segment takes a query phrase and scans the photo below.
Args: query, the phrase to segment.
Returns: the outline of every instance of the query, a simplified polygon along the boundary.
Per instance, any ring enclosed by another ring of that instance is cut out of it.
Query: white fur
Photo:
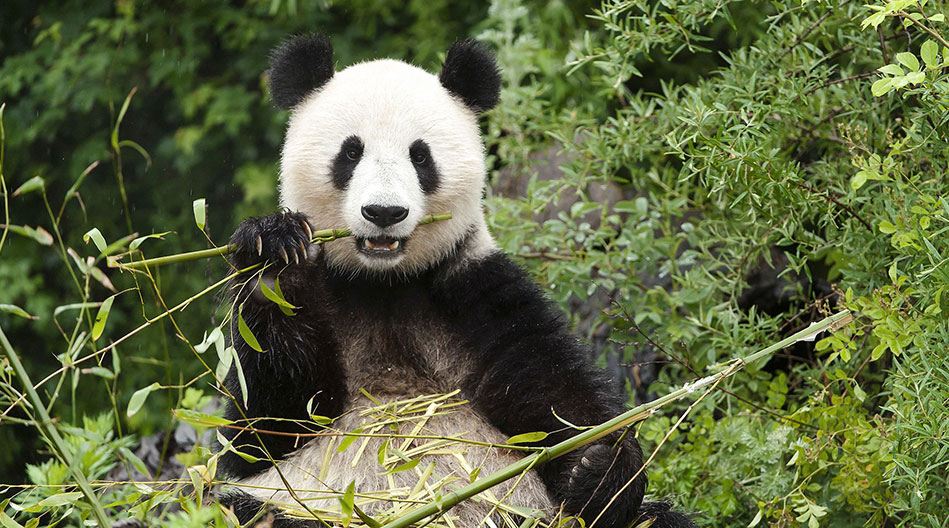
[[[348,271],[366,270],[411,275],[443,259],[467,233],[475,233],[474,247],[481,255],[496,247],[485,226],[481,204],[485,176],[484,149],[474,113],[442,87],[435,75],[400,61],[386,59],[357,64],[335,74],[329,82],[293,109],[281,160],[281,203],[287,208],[307,214],[314,229],[348,228],[361,237],[388,236],[396,238],[409,237],[403,253],[396,259],[371,258],[358,252],[350,240],[325,245],[329,265]],[[357,135],[364,143],[364,151],[345,192],[337,189],[331,181],[332,162],[346,137]],[[441,177],[436,193],[424,195],[409,156],[409,147],[417,138],[427,142]],[[400,205],[409,209],[408,219],[383,230],[361,216],[362,205]],[[426,215],[451,212],[453,219],[420,226],[416,224]]]

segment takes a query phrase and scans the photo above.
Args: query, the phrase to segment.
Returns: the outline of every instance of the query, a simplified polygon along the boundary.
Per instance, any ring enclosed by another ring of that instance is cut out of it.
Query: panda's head
[[[434,266],[462,247],[473,253],[489,251],[494,245],[486,228],[481,205],[485,175],[484,151],[476,116],[498,103],[500,76],[494,57],[475,41],[458,41],[450,48],[439,76],[400,61],[387,59],[360,63],[335,72],[331,43],[324,36],[296,36],[273,51],[269,73],[270,92],[275,105],[292,111],[281,160],[280,189],[282,206],[307,214],[314,229],[348,227],[355,237],[324,245],[329,266],[350,273],[410,275]],[[446,212],[453,214],[450,220],[418,225],[426,216]]]

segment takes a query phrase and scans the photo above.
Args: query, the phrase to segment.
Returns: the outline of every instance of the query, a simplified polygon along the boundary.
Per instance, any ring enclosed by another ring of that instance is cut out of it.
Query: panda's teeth
[[[389,244],[388,245],[388,250],[392,251],[397,250],[400,244],[399,240],[395,240]]]

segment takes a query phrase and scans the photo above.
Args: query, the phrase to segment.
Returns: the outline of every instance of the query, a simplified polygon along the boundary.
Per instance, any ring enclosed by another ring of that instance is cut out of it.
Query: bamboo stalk
[[[382,528],[405,528],[428,517],[443,513],[460,502],[518,475],[527,470],[577,449],[647,417],[660,407],[719,381],[739,371],[746,365],[767,356],[798,341],[810,338],[821,332],[838,328],[852,319],[851,312],[844,310],[806,328],[781,341],[742,358],[711,367],[725,369],[697,380],[653,401],[636,407],[600,425],[586,430],[563,442],[527,456],[508,466],[442,497],[438,503],[432,502],[408,512],[385,524]]]
[[[93,513],[100,528],[111,528],[111,522],[97,496],[83,473],[70,459],[65,443],[53,423],[46,409],[45,403],[41,400],[17,354],[0,326],[0,344],[16,375],[19,379],[35,412],[38,416],[40,422],[35,424],[48,439],[54,452],[67,467],[72,474],[79,488],[90,504]]]
[[[124,263],[109,259],[108,266],[115,268],[138,269],[176,263],[228,255],[238,249],[233,245],[229,244],[208,249],[200,250]],[[320,245],[338,239],[352,236],[352,232],[348,229],[325,229],[327,230],[314,231],[310,243]],[[429,215],[423,218],[417,225],[423,225],[452,218],[451,213],[443,213]]]

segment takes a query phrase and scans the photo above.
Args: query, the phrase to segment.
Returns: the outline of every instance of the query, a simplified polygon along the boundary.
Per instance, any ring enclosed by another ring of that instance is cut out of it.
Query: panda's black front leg
[[[446,280],[440,292],[444,310],[466,334],[475,355],[467,369],[470,373],[464,390],[477,409],[504,433],[511,436],[528,432],[542,431],[549,434],[539,445],[553,445],[579,433],[556,417],[579,426],[597,425],[614,417],[624,410],[619,394],[608,377],[591,363],[587,352],[567,333],[564,318],[522,271],[503,254],[496,253],[469,265],[465,272]],[[588,525],[599,516],[597,525],[605,527],[626,527],[636,519],[647,485],[640,446],[632,434],[618,432],[536,468],[552,496],[563,503],[567,515],[582,516]]]
[[[239,270],[261,263],[257,268],[241,274],[231,285],[232,315],[231,340],[238,353],[247,388],[247,405],[243,404],[240,383],[235,368],[228,375],[225,385],[234,399],[227,402],[225,416],[245,429],[225,428],[221,430],[235,448],[261,460],[251,463],[231,452],[222,455],[220,466],[230,476],[240,478],[259,472],[271,464],[268,458],[281,459],[308,440],[288,433],[306,433],[310,429],[290,420],[308,420],[307,403],[311,400],[311,412],[333,418],[341,414],[345,397],[345,380],[332,331],[325,319],[322,281],[324,267],[318,246],[309,245],[311,229],[302,213],[278,213],[272,215],[244,220],[230,240],[237,247],[231,262]],[[261,294],[260,281],[274,289],[276,278],[288,302],[297,307],[293,316],[284,313],[280,306]],[[241,337],[238,326],[238,317],[243,319],[263,350],[256,351]]]

